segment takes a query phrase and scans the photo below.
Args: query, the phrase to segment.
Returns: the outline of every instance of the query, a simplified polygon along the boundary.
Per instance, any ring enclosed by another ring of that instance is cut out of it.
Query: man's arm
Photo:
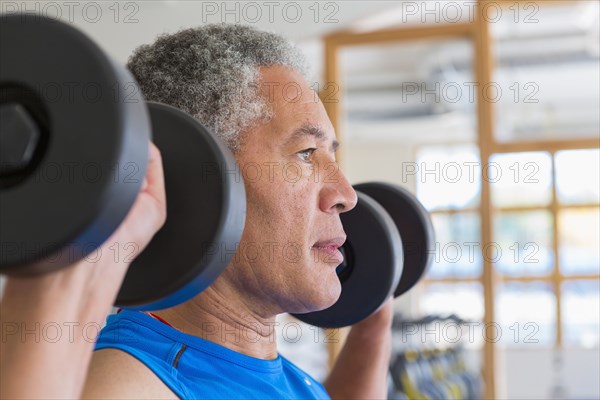
[[[388,300],[380,310],[368,318],[353,326],[331,372],[324,385],[332,399],[387,399],[387,379],[391,354],[391,326],[393,318],[392,300]]]
[[[177,395],[167,387],[165,383],[138,359],[118,349],[103,349],[94,352],[81,398],[88,399],[178,399]]]
[[[143,187],[126,219],[99,250],[99,260],[92,262],[83,260],[63,269],[35,277],[21,278],[8,277],[0,308],[0,321],[2,329],[2,339],[0,343],[0,398],[77,398],[81,395],[95,343],[96,335],[115,299],[129,264],[123,260],[116,260],[109,248],[112,244],[135,243],[140,251],[145,248],[166,218],[166,205],[161,158],[158,150],[151,144],[148,171]]]

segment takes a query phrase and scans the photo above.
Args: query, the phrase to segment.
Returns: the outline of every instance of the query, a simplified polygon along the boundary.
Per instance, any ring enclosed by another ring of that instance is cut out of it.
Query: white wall
[[[347,140],[343,149],[344,165],[344,172],[352,184],[367,181],[384,181],[399,184],[414,193],[415,187],[414,176],[410,176],[409,179],[403,179],[402,175],[403,163],[414,161],[413,148],[402,144],[384,143],[377,143],[359,142]]]
[[[501,361],[501,367],[504,378],[500,383],[499,392],[504,399],[600,399],[600,349],[564,349],[560,354],[563,363],[557,363],[555,351],[548,349],[520,349],[499,350]]]
[[[159,33],[171,32],[208,23],[239,23],[251,25],[264,30],[269,30],[284,34],[292,40],[301,41],[319,37],[329,32],[345,28],[362,18],[398,7],[398,2],[386,0],[382,1],[337,1],[333,2],[299,1],[255,2],[233,1],[176,1],[172,0],[120,1],[87,1],[83,2],[3,0],[0,4],[0,13],[29,12],[72,23],[89,35],[118,61],[124,63],[135,47],[153,41]]]

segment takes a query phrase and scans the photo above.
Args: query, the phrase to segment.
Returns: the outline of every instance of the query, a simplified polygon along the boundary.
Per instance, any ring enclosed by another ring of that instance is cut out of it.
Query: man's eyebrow
[[[326,136],[325,132],[315,125],[309,124],[305,124],[295,130],[287,141],[286,140],[286,145],[294,142],[306,136],[314,136],[318,140],[323,140]],[[339,142],[334,139],[332,143],[332,151],[336,152],[339,146]]]

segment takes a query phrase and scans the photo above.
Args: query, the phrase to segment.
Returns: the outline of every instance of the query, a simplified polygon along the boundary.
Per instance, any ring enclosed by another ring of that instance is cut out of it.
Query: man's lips
[[[316,242],[313,246],[317,251],[323,255],[322,260],[320,257],[319,261],[324,261],[330,263],[335,263],[336,266],[343,262],[343,256],[339,249],[343,244],[346,240],[346,236],[334,237],[336,238],[327,239]]]

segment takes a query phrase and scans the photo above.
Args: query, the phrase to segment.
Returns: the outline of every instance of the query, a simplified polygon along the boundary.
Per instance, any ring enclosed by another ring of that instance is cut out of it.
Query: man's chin
[[[303,302],[302,311],[297,311],[292,313],[307,313],[321,311],[326,309],[330,307],[336,303],[339,298],[341,294],[341,285],[336,275],[336,282],[327,286],[322,288],[310,298]]]

